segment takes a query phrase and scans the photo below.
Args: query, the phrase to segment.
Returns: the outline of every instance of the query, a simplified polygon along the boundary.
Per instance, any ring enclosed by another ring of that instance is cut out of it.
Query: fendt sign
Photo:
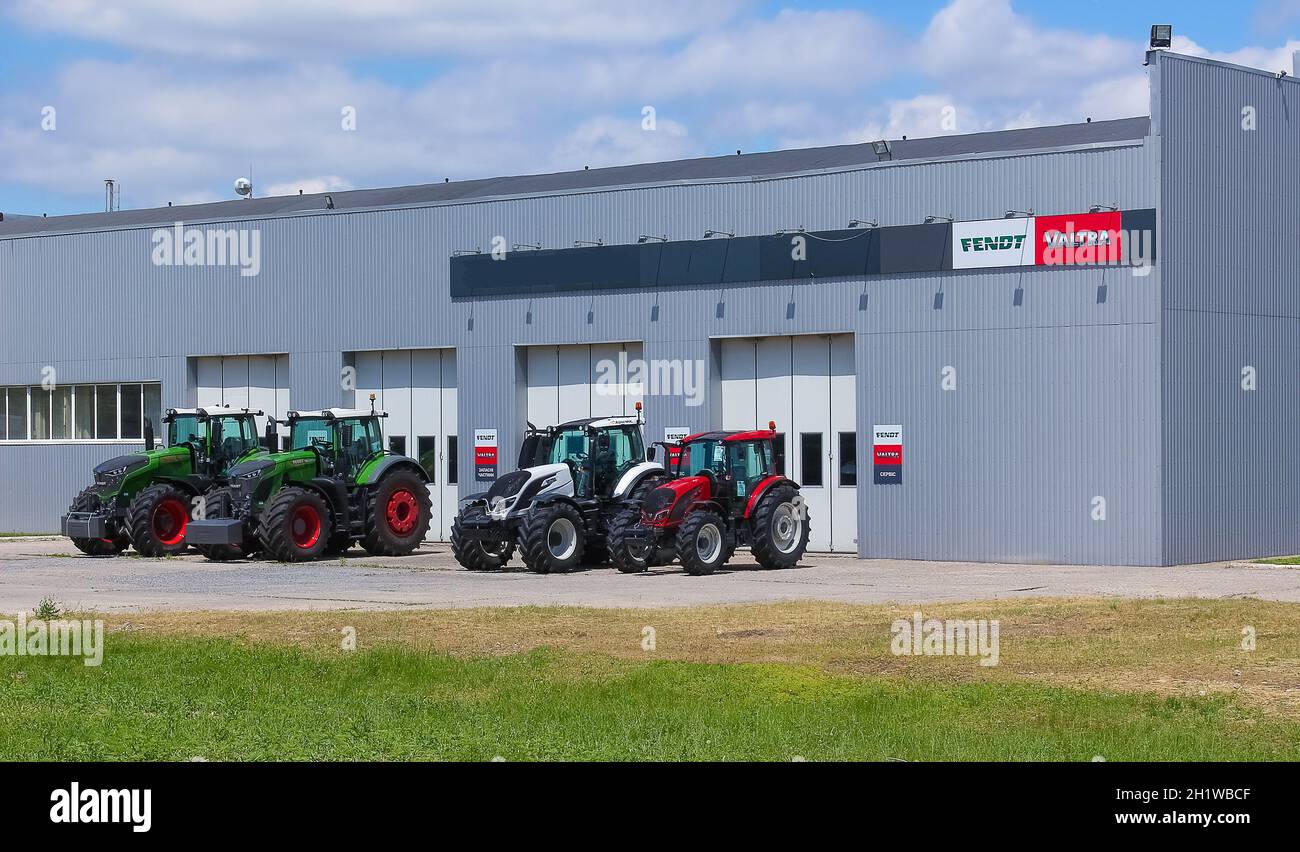
[[[954,269],[986,268],[1014,266],[1069,266],[1121,264],[1143,265],[1149,263],[1151,231],[1144,229],[1125,230],[1124,215],[1118,211],[956,222],[952,226],[952,265]]]

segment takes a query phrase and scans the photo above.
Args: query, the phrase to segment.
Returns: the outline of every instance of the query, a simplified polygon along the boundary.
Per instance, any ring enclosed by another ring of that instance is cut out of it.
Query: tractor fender
[[[388,455],[374,464],[368,473],[365,483],[358,484],[377,485],[383,477],[396,470],[404,469],[410,471],[416,475],[425,483],[429,483],[429,477],[422,467],[415,461],[407,456],[395,455]]]
[[[631,494],[635,489],[647,476],[664,474],[665,470],[659,463],[646,461],[637,464],[622,475],[613,492],[614,498],[621,498]]]
[[[781,475],[772,475],[761,481],[754,489],[749,498],[745,508],[744,517],[749,518],[759,502],[770,488],[778,484],[788,484],[799,490],[799,484]]]

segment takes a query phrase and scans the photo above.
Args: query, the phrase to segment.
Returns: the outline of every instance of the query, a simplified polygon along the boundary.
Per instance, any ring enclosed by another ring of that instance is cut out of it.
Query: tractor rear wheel
[[[132,544],[138,552],[147,557],[158,557],[178,555],[186,550],[185,533],[191,517],[190,494],[173,485],[166,483],[157,483],[140,491],[131,502],[128,512],[128,528]]]
[[[225,562],[251,557],[262,549],[261,541],[255,535],[246,537],[242,545],[207,545],[197,544],[193,546],[209,561]],[[221,518],[230,518],[234,503],[232,490],[228,487],[220,487],[208,491],[204,496],[205,517],[210,519]]]
[[[399,469],[383,477],[373,492],[370,505],[372,516],[369,520],[369,532],[362,542],[363,548],[373,556],[402,556],[410,554],[423,542],[431,522],[432,501],[425,482],[412,471]]]
[[[586,531],[581,513],[570,503],[560,501],[532,509],[521,532],[522,556],[527,569],[539,573],[558,573],[567,572],[581,563],[585,547]]]
[[[810,527],[806,506],[798,499],[799,493],[792,485],[774,485],[761,499],[751,518],[751,551],[761,566],[768,569],[794,568],[805,551],[808,543]]]
[[[317,559],[323,552],[328,542],[331,519],[330,511],[323,498],[314,492],[303,488],[290,486],[281,488],[266,504],[259,527],[258,534],[269,555],[278,561],[297,562]]]
[[[656,563],[657,548],[652,545],[633,546],[627,542],[627,537],[641,522],[641,511],[639,506],[630,506],[619,512],[610,524],[608,539],[613,564],[621,573],[638,573],[643,572]]]
[[[515,548],[514,540],[490,544],[480,539],[465,539],[463,531],[462,516],[465,511],[482,513],[481,507],[474,507],[457,514],[453,521],[451,536],[451,545],[453,553],[459,564],[472,571],[496,570],[505,567],[513,555]]]
[[[725,522],[720,514],[710,509],[698,509],[688,514],[677,533],[676,548],[679,560],[687,573],[697,576],[711,574],[729,561],[733,550],[728,543],[728,535]]]
[[[125,531],[119,530],[110,537],[102,539],[88,538],[72,538],[73,545],[84,554],[95,556],[114,556],[130,547],[130,539]],[[101,508],[101,503],[92,486],[85,489],[76,497],[70,507],[69,512],[98,512]]]

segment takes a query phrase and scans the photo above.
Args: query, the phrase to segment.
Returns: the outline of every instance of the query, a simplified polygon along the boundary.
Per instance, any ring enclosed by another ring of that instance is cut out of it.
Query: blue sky
[[[1254,3],[979,0],[904,2],[769,2],[765,0],[660,0],[634,4],[592,0],[390,0],[380,5],[341,0],[232,0],[180,3],[169,0],[7,0],[0,16],[0,211],[54,215],[100,209],[104,177],[121,181],[125,208],[230,198],[232,181],[252,168],[259,195],[404,184],[792,147],[1119,117],[1147,111],[1142,52],[1150,23],[1173,23],[1178,50],[1275,70],[1291,68],[1291,51],[1300,50],[1300,0],[1260,0]],[[45,107],[53,107],[54,127],[41,126]],[[348,108],[357,115],[354,129],[343,126]],[[653,127],[643,124],[646,106],[654,109]]]

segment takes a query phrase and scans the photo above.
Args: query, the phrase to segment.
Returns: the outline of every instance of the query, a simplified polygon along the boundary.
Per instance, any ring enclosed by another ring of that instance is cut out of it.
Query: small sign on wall
[[[496,429],[479,429],[475,428],[474,436],[475,482],[494,482],[498,475],[498,437]]]
[[[664,442],[670,444],[679,442],[692,433],[688,427],[665,427],[664,432]],[[680,452],[680,448],[670,447],[667,452],[666,465],[670,466],[675,463]]]
[[[879,485],[902,484],[903,443],[901,425],[876,425],[873,432],[873,483]]]

